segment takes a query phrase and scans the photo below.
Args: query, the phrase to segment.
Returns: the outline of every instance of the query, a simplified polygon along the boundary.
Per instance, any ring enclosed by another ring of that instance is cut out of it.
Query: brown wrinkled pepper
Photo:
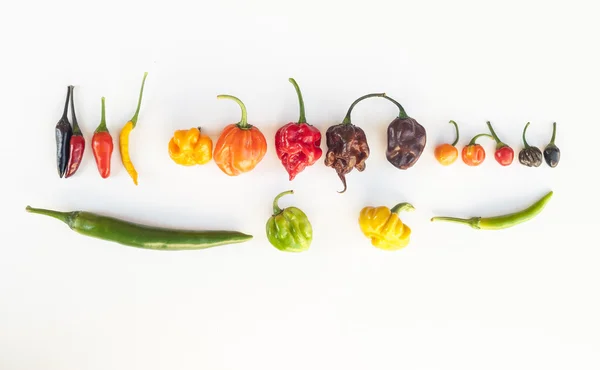
[[[414,119],[408,116],[401,104],[386,95],[385,98],[394,103],[399,109],[399,115],[388,125],[387,134],[388,143],[387,144],[386,158],[392,165],[399,169],[405,170],[413,166],[418,160],[423,152],[426,145],[426,129]]]
[[[365,133],[361,128],[351,123],[351,114],[352,110],[357,103],[367,98],[376,97],[384,97],[386,93],[374,93],[360,97],[352,103],[342,123],[329,127],[326,133],[326,142],[328,149],[325,158],[325,165],[335,169],[345,188],[340,193],[344,193],[347,188],[345,175],[356,169],[360,172],[364,171],[366,167],[366,161],[369,156],[370,151]]]

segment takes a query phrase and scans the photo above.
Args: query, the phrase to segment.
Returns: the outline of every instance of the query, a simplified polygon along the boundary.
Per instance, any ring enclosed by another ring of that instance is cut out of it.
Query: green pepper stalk
[[[294,194],[293,189],[279,193],[275,198],[273,202],[273,213],[266,223],[266,232],[269,242],[276,248],[281,251],[290,252],[302,252],[308,250],[312,241],[313,235],[312,225],[304,212],[296,207],[290,207],[281,209],[278,204],[279,199],[284,196],[290,194]]]

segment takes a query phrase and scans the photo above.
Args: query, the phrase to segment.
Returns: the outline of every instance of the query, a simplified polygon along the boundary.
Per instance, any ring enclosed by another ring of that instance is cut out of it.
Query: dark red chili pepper
[[[299,102],[300,114],[298,122],[290,122],[277,130],[275,137],[275,145],[277,155],[289,175],[289,180],[292,181],[298,173],[302,172],[307,166],[311,166],[322,156],[321,141],[321,134],[319,130],[306,122],[305,111],[303,99],[299,86],[293,78],[288,79],[293,85],[296,91]]]
[[[512,148],[500,140],[493,129],[490,122],[488,121],[486,122],[493,138],[496,142],[496,149],[494,155],[497,162],[503,166],[508,166],[513,162],[514,156],[514,152]]]
[[[106,126],[105,113],[105,98],[102,97],[101,121],[94,133],[92,140],[92,148],[97,167],[102,178],[106,178],[110,176],[111,162],[111,158],[113,150],[113,140]]]
[[[69,159],[65,176],[66,179],[71,176],[76,172],[79,167],[84,153],[85,147],[85,139],[83,136],[77,121],[76,116],[74,104],[74,88],[75,87],[71,86],[71,94],[70,98],[71,102],[72,125],[73,129],[72,134],[70,141],[70,152]]]
[[[70,148],[69,145],[72,134],[72,128],[67,116],[68,110],[69,98],[71,94],[71,90],[72,86],[69,86],[64,107],[64,111],[62,116],[55,127],[56,152],[58,175],[62,178],[66,171],[69,158],[69,152]]]
[[[396,105],[399,109],[399,115],[388,125],[387,132],[387,144],[386,157],[389,163],[398,169],[405,170],[413,166],[419,159],[424,150],[426,143],[426,129],[414,119],[408,116],[400,103],[388,96],[383,96]]]

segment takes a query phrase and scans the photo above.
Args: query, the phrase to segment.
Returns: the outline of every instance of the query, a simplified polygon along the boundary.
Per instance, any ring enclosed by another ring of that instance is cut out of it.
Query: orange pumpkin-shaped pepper
[[[234,100],[240,107],[242,111],[242,115],[241,120],[237,123],[227,125],[220,135],[215,145],[213,159],[221,170],[226,174],[230,176],[236,176],[254,169],[265,156],[267,148],[266,138],[258,128],[252,125],[248,124],[246,108],[242,101],[235,97],[230,95],[218,95],[217,98]]]

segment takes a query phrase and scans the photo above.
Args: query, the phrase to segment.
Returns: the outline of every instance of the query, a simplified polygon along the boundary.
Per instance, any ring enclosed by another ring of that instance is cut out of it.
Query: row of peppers
[[[413,166],[419,159],[426,145],[427,137],[425,128],[408,115],[400,103],[383,93],[371,93],[356,99],[350,106],[342,122],[328,128],[326,132],[326,144],[325,165],[334,169],[344,185],[343,193],[347,188],[345,176],[353,170],[364,171],[370,150],[365,132],[351,122],[351,113],[356,104],[367,98],[380,97],[391,101],[399,110],[398,116],[388,125],[386,159],[396,168],[405,170]],[[267,141],[260,129],[248,122],[246,106],[239,98],[229,95],[218,95],[217,99],[231,99],[241,107],[241,118],[239,122],[229,124],[223,129],[214,146],[211,138],[203,133],[199,126],[184,130],[176,130],[168,144],[168,151],[171,158],[177,164],[188,166],[207,164],[212,158],[225,175],[234,176],[251,171],[261,162],[267,152]],[[275,136],[275,147],[277,155],[292,181],[298,174],[314,164],[323,156],[321,131],[306,121],[304,102],[300,88],[294,79],[290,78],[298,97],[300,114],[297,122],[289,122],[277,130]],[[73,87],[69,86],[63,115],[56,127],[57,155],[59,176],[70,177],[78,170],[84,152],[85,141],[76,120],[73,101]],[[493,138],[496,142],[495,159],[503,166],[511,165],[514,157],[514,150],[499,139],[488,120],[489,134],[477,134],[462,150],[462,160],[469,166],[479,166],[485,159],[485,149],[475,141],[482,136]],[[102,112],[101,121],[92,138],[92,149],[100,175],[105,178],[110,175],[111,157],[113,149],[112,138],[106,126],[104,97],[102,100]],[[556,167],[560,158],[560,151],[555,144],[556,126],[554,122],[552,138],[542,154],[541,149],[529,145],[524,138],[529,122],[523,130],[524,147],[519,154],[519,162],[530,167],[538,167],[542,162],[542,155],[550,167]],[[119,146],[122,163],[137,186],[138,175],[129,155],[129,135],[137,123],[147,72],[143,79],[136,111],[131,120],[126,123],[119,134]],[[446,143],[436,147],[434,154],[439,163],[446,166],[455,162],[458,157],[457,145],[459,138],[459,130],[456,122],[450,121],[456,128],[456,140],[451,144]],[[71,104],[73,126],[67,119],[69,96]]]

